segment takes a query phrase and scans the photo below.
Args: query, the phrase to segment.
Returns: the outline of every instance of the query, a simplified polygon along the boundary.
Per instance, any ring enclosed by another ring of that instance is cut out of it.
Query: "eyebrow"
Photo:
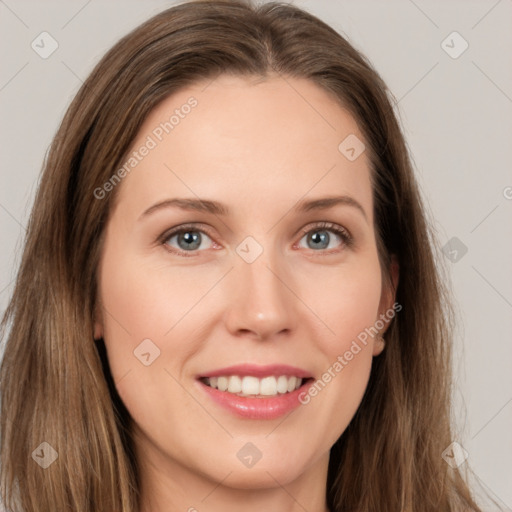
[[[161,201],[151,206],[141,214],[139,220],[158,210],[166,208],[176,207],[186,211],[195,211],[208,213],[225,216],[229,214],[229,208],[221,203],[216,201],[203,199],[189,198],[173,198]],[[350,196],[343,195],[341,196],[332,196],[300,201],[291,209],[297,213],[304,213],[314,211],[326,210],[339,205],[343,205],[352,207],[358,210],[368,222],[368,219],[365,211],[360,203]]]

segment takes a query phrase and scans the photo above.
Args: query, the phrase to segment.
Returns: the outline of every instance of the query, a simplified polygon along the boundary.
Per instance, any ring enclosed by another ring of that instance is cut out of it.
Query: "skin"
[[[119,394],[135,422],[135,445],[141,468],[142,512],[187,511],[326,511],[325,494],[329,450],[354,416],[367,385],[373,359],[385,346],[373,337],[316,397],[290,414],[274,420],[255,420],[238,417],[216,405],[196,383],[197,375],[237,363],[286,364],[306,369],[317,379],[350,347],[352,341],[395,303],[391,288],[384,287],[376,247],[369,165],[366,152],[351,163],[337,148],[350,133],[365,141],[353,117],[315,84],[303,79],[272,77],[266,80],[221,75],[217,80],[194,84],[164,100],[147,118],[132,146],[135,151],[153,130],[193,95],[199,103],[118,185],[116,202],[107,225],[99,272],[99,312],[95,321],[95,338],[104,337],[110,366]],[[151,205],[176,196],[220,201],[231,209],[228,216],[168,207],[140,217]],[[335,195],[349,195],[361,205],[366,217],[355,207],[341,204],[326,210],[297,213],[292,210],[297,201]],[[201,238],[201,245],[190,252],[176,234],[164,242],[158,238],[171,228],[194,222],[194,233]],[[302,228],[318,236],[325,230],[316,226],[324,220],[345,228],[354,237],[350,247],[330,229],[325,244],[309,240]],[[248,235],[254,238],[264,251],[253,263],[246,262],[235,250]],[[147,367],[134,356],[134,349],[147,338],[159,348],[161,354]],[[247,442],[253,443],[263,456],[249,469],[236,456]],[[397,267],[390,270],[396,285]]]

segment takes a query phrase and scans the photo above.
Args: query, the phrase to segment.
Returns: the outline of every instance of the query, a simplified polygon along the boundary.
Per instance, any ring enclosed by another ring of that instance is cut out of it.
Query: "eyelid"
[[[211,229],[207,225],[200,223],[186,223],[174,227],[167,230],[159,237],[159,239],[165,241],[172,236],[183,231],[191,230],[203,232],[207,234],[208,236],[212,237]]]
[[[338,234],[342,235],[348,239],[352,241],[352,236],[348,229],[342,226],[332,222],[328,221],[317,221],[307,225],[298,232],[303,236],[307,234],[314,229],[319,230],[323,229],[333,231]]]
[[[301,236],[294,246],[306,235],[315,230],[325,230],[334,232],[337,236],[341,238],[345,249],[353,246],[354,242],[353,237],[348,229],[335,223],[328,221],[316,221],[307,225],[297,233]],[[215,241],[211,230],[207,225],[199,223],[187,223],[171,228],[158,237],[157,241],[161,244],[165,246],[167,241],[172,237],[182,232],[191,231],[196,231],[204,233],[212,240],[214,244],[219,245]],[[171,250],[167,245],[166,250],[172,253],[187,257],[193,256],[203,251],[190,251],[189,255],[186,251],[179,251],[173,248]],[[311,252],[317,253],[318,256],[341,252],[343,249],[336,249],[316,251]]]

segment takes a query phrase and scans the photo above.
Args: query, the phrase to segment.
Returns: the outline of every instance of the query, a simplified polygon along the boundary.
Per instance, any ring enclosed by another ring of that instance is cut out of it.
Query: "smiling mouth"
[[[227,376],[203,377],[198,379],[204,384],[216,390],[229,393],[240,397],[259,398],[269,398],[288,394],[298,389],[313,378],[302,378],[294,376],[283,375],[279,376],[271,376],[260,378],[253,376],[225,375]]]

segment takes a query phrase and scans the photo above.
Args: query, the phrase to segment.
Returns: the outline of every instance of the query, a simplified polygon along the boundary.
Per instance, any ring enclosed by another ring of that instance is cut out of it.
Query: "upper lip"
[[[310,373],[304,369],[287,365],[278,364],[268,365],[257,365],[244,363],[213,370],[199,375],[198,378],[235,375],[246,376],[252,376],[260,378],[271,376],[295,376],[301,378],[309,378],[313,376]]]

